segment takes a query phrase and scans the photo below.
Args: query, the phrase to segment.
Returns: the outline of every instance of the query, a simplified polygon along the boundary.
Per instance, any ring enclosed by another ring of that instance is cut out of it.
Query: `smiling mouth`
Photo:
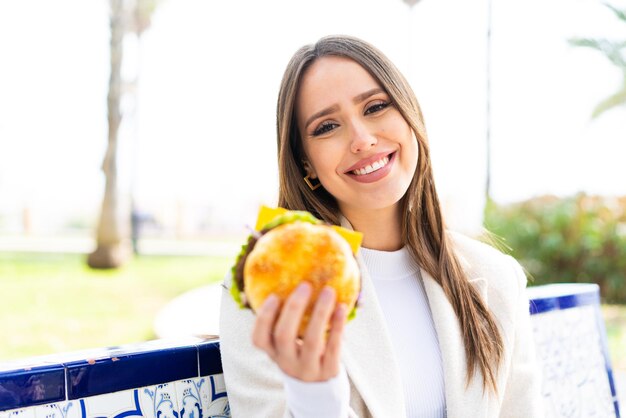
[[[357,176],[361,176],[369,174],[379,170],[385,167],[389,163],[393,153],[390,154],[371,164],[356,170],[351,171],[350,173]]]

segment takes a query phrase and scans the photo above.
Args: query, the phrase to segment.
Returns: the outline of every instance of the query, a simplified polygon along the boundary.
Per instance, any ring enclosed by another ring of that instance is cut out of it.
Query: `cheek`
[[[333,161],[329,156],[328,158],[322,158],[314,162],[314,164],[317,176],[323,181],[328,179],[336,174],[336,166]]]
[[[410,155],[411,153],[410,166],[412,172],[413,172],[417,169],[419,156],[419,147],[416,139],[413,135],[412,138],[410,148],[411,150]]]
[[[340,164],[340,157],[342,154],[335,144],[329,142],[325,142],[312,145],[307,148],[307,153],[318,177],[322,180],[336,174],[336,171]]]
[[[416,137],[411,130],[407,135],[406,132],[403,136],[404,140],[401,144],[402,152],[402,165],[406,171],[411,173],[413,175],[418,166],[419,150],[419,146]]]
[[[415,157],[416,161],[419,155],[419,145],[417,139],[413,133],[412,132],[409,134],[409,138],[408,143],[411,150],[411,152]]]

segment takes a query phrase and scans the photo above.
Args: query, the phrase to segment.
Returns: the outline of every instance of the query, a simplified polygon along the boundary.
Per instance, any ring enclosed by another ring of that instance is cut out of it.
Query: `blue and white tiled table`
[[[29,359],[0,365],[0,418],[122,418],[126,417],[183,418],[231,417],[222,371],[218,340],[177,339],[171,342],[160,340],[130,346],[101,349]],[[560,284],[529,288],[531,318],[539,363],[543,373],[542,392],[546,409],[546,417],[620,417],[600,308],[598,286],[591,284]]]
[[[528,293],[531,303],[530,310],[538,360],[542,370],[542,393],[546,410],[546,417],[619,417],[619,409],[603,319],[600,309],[600,300],[599,287],[595,284],[554,284],[528,288]]]
[[[30,366],[28,362],[3,364],[0,370],[0,412],[0,418],[84,418],[107,417],[114,418],[133,417],[174,418],[231,417],[225,389],[217,340],[207,341],[194,339],[185,341],[179,340],[174,342],[156,341],[120,348],[111,348],[64,354],[35,359],[37,366]]]

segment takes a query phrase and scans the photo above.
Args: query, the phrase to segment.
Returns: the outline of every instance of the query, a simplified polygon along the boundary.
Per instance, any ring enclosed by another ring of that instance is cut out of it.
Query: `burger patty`
[[[235,275],[234,279],[239,290],[243,293],[244,291],[244,268],[246,260],[248,256],[253,250],[259,238],[271,230],[269,229],[264,229],[256,234],[249,236],[248,241],[246,245],[246,249],[242,257],[240,257],[236,265],[235,270]],[[247,300],[244,300],[244,307],[251,308]]]

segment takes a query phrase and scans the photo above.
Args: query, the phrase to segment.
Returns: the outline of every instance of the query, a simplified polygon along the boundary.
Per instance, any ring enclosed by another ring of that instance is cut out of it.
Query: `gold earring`
[[[318,183],[314,185],[311,181],[310,179],[310,175],[308,175],[304,177],[304,180],[307,185],[313,191],[321,187],[321,181],[320,183],[318,179]]]

